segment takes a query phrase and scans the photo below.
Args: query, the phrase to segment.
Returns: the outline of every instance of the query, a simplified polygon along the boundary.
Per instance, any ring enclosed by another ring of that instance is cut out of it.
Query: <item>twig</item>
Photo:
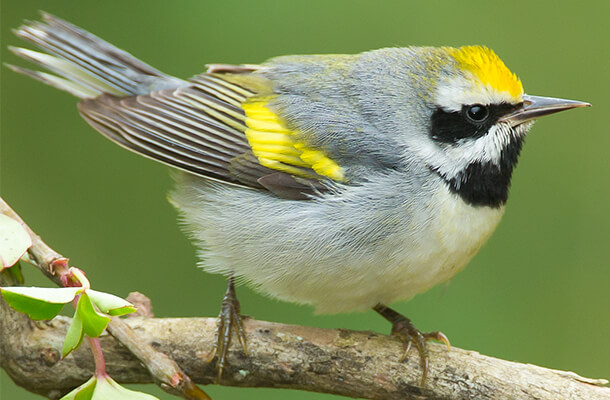
[[[136,333],[127,323],[117,317],[113,317],[107,328],[108,332],[130,351],[138,360],[144,364],[151,375],[155,378],[155,382],[165,391],[182,397],[186,399],[210,399],[208,395],[196,386],[191,379],[180,367],[172,357],[168,357],[164,351],[157,350],[150,344],[154,341],[147,337],[147,339],[140,333]],[[110,376],[114,376],[110,371]]]
[[[330,330],[272,323],[248,319],[245,326],[249,347],[249,357],[244,356],[239,346],[232,346],[221,384],[231,386],[288,388],[375,399],[427,398],[432,399],[559,399],[606,400],[610,398],[610,388],[597,386],[607,381],[583,378],[573,373],[506,361],[453,347],[449,353],[443,345],[430,344],[430,372],[425,389],[417,387],[421,373],[417,356],[411,357],[404,363],[398,362],[402,346],[396,338],[369,332],[357,332],[345,330]],[[0,350],[2,366],[19,385],[45,395],[67,391],[87,379],[93,364],[92,355],[85,349],[79,349],[61,362],[57,353],[70,318],[59,317],[45,325],[26,328],[28,321],[3,304],[0,308]],[[214,383],[217,371],[206,360],[212,347],[216,318],[162,319],[136,317],[125,321],[137,335],[178,362],[197,383]],[[124,383],[149,383],[153,381],[149,373],[132,354],[110,335],[102,335],[101,340],[107,362],[108,371],[115,380]],[[19,319],[20,323],[3,323]]]
[[[28,251],[32,264],[39,268],[46,276],[59,286],[63,286],[60,275],[55,267],[67,270],[67,259],[62,256],[49,247],[23,220],[0,196],[0,213],[5,215],[15,220],[21,224],[32,240],[32,245]],[[58,263],[58,260],[63,261]]]
[[[151,346],[140,338],[121,320],[117,318],[113,318],[106,329],[112,334],[143,363],[163,390],[188,400],[210,400],[209,396],[195,385],[189,376],[183,372],[177,363]],[[28,252],[31,261],[48,277],[59,286],[66,286],[66,277],[70,276],[68,259],[49,247],[1,197],[0,199],[0,213],[6,215],[19,222],[31,237],[33,243]]]

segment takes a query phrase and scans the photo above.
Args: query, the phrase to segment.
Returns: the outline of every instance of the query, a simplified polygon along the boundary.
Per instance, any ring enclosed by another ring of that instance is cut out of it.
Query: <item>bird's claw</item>
[[[450,344],[448,338],[441,332],[437,331],[425,333],[418,330],[407,317],[403,317],[393,323],[392,331],[392,335],[399,337],[404,345],[404,351],[400,359],[402,363],[405,359],[413,344],[418,352],[420,359],[420,366],[422,370],[421,386],[423,387],[427,378],[429,366],[429,353],[426,344],[427,340],[435,340],[444,342],[448,349],[450,349]]]
[[[393,324],[391,334],[401,339],[404,346],[404,350],[400,360],[402,363],[406,358],[408,353],[414,344],[420,357],[420,364],[422,371],[421,386],[423,387],[427,378],[429,363],[429,355],[426,343],[429,339],[444,342],[448,350],[450,349],[450,343],[448,339],[442,332],[438,331],[424,333],[418,330],[409,319],[395,311],[383,305],[379,304],[373,309]]]
[[[232,337],[233,331],[236,332],[241,344],[245,355],[248,356],[245,331],[243,325],[243,318],[240,313],[240,304],[236,296],[232,278],[229,278],[228,287],[221,305],[221,310],[218,317],[213,348],[207,362],[212,362],[215,357],[218,356],[216,365],[217,371],[217,383],[220,383]]]

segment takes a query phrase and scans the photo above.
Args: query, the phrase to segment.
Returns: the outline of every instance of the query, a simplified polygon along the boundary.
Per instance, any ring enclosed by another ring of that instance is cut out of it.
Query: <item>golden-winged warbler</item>
[[[85,31],[51,15],[43,14],[44,22],[30,22],[16,30],[17,35],[43,49],[46,53],[12,47],[13,52],[48,69],[50,73],[11,68],[79,97],[79,111],[89,124],[116,144],[179,170],[171,200],[181,214],[186,230],[200,248],[201,266],[208,272],[226,274],[229,282],[219,318],[215,351],[220,379],[233,329],[247,350],[233,279],[249,283],[260,292],[279,299],[316,306],[318,312],[331,313],[372,308],[393,324],[392,332],[402,339],[407,350],[413,343],[419,352],[424,384],[427,367],[426,339],[434,338],[449,343],[441,332],[420,333],[407,318],[385,306],[398,300],[407,299],[453,277],[472,258],[493,232],[505,209],[511,179],[525,136],[537,117],[589,104],[583,102],[526,95],[520,81],[489,48],[479,46],[386,48],[355,55],[318,55],[277,57],[259,65],[209,65],[208,70],[185,81],[166,75]]]

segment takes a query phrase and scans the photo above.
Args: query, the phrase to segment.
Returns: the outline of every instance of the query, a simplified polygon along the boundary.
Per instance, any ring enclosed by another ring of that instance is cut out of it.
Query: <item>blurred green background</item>
[[[184,78],[202,71],[206,63],[256,63],[277,55],[303,53],[353,53],[387,46],[484,44],[496,50],[510,68],[520,76],[528,93],[589,101],[594,107],[545,118],[532,129],[517,169],[506,214],[495,235],[464,271],[456,276],[447,287],[436,288],[408,302],[394,305],[424,330],[442,329],[456,346],[502,358],[573,371],[586,376],[610,378],[610,220],[608,206],[610,195],[610,132],[608,128],[610,76],[609,37],[610,2],[606,0],[571,2],[544,1],[478,2],[336,1],[94,1],[2,0],[2,61],[26,65],[6,50],[7,45],[25,45],[9,32],[25,19],[36,19],[40,8],[80,25],[165,72]],[[193,248],[177,227],[175,213],[164,197],[171,186],[167,168],[120,149],[89,128],[76,112],[74,98],[1,67],[1,194],[51,246],[85,269],[96,288],[124,296],[135,289],[151,297],[157,316],[216,316],[225,286],[224,278],[198,271]],[[237,289],[245,313],[260,319],[331,328],[337,327],[388,332],[391,326],[374,313],[314,316],[311,308],[273,301],[242,287]],[[281,399],[288,395],[295,399],[332,398],[328,395],[265,389],[243,389],[212,386],[204,388],[216,399]],[[32,399],[37,397],[17,387],[2,371],[0,396],[6,400]],[[28,274],[30,284],[47,284],[34,272]],[[151,385],[144,388],[164,399],[171,398]]]

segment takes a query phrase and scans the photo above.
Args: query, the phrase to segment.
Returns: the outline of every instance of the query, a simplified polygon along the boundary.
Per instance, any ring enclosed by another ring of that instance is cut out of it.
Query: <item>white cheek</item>
[[[482,137],[474,139],[470,138],[464,139],[454,144],[439,144],[426,138],[422,138],[418,140],[413,140],[409,151],[416,152],[428,165],[436,170],[446,178],[451,179],[460,176],[471,163],[490,163],[494,165],[500,165],[503,150],[515,139],[520,136],[524,136],[531,125],[524,124],[515,129],[504,123],[498,123],[490,128],[489,132]]]
[[[450,178],[459,175],[469,164],[468,158],[464,158],[462,153],[459,149],[453,149],[448,145],[444,148],[429,138],[425,137],[415,138],[411,141],[404,157],[407,159],[411,158],[413,154],[417,154],[417,159],[422,160],[430,167],[436,170],[444,176]]]
[[[469,164],[474,162],[491,163],[495,165],[499,165],[501,158],[503,149],[507,147],[514,138],[514,134],[510,126],[504,123],[500,123],[491,127],[488,133],[481,137],[476,139],[465,139],[456,145],[450,147],[446,151],[450,158],[463,159]]]

